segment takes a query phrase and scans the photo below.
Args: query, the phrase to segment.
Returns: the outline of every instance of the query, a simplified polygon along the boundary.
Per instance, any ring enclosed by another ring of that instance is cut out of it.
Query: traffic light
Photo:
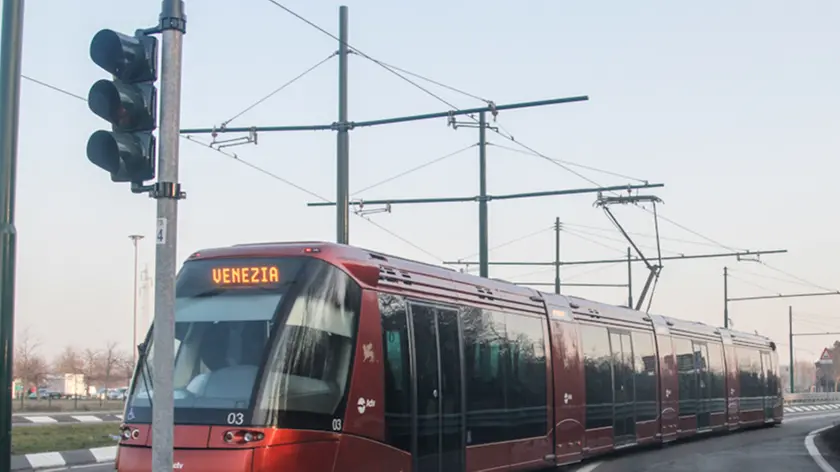
[[[114,80],[99,80],[91,88],[88,95],[88,104],[91,111],[112,124],[112,131],[98,130],[91,135],[87,144],[87,157],[94,164],[110,173],[112,182],[129,182],[140,185],[155,177],[156,139],[152,133],[157,127],[157,66],[158,44],[156,38],[139,31],[133,37],[106,29],[98,32],[93,38],[90,45],[90,55],[93,62],[112,75]]]

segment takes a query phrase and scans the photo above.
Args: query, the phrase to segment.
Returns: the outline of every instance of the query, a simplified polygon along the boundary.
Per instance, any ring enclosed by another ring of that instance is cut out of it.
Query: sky
[[[371,57],[499,104],[585,95],[589,101],[500,112],[494,125],[517,142],[488,131],[488,193],[499,194],[638,183],[637,179],[666,185],[643,193],[658,196],[663,255],[782,249],[789,253],[763,256],[762,264],[733,258],[665,261],[650,311],[721,326],[723,315],[723,267],[731,268],[730,297],[840,289],[840,252],[833,198],[840,144],[840,74],[835,45],[840,43],[840,6],[830,0],[695,2],[648,1],[408,2],[348,0],[350,46]],[[155,201],[132,193],[86,159],[85,146],[90,133],[107,126],[80,100],[25,79],[22,83],[16,221],[18,231],[16,333],[28,330],[49,357],[67,346],[98,347],[110,342],[131,346],[133,255],[130,233],[147,235],[140,245],[140,267],[154,271]],[[223,149],[238,160],[191,141],[180,140],[180,179],[188,198],[179,203],[178,260],[201,248],[260,241],[335,240],[335,209],[307,207],[306,202],[335,198],[335,134],[331,132],[259,133],[257,142]],[[181,128],[216,127],[336,51],[337,42],[267,0],[189,0],[183,62]],[[369,190],[362,189],[478,142],[477,129],[448,127],[445,119],[352,130],[350,134],[350,197],[366,199],[477,195],[479,151],[474,147]],[[89,59],[89,40],[102,27],[127,33],[157,23],[159,1],[42,0],[26,2],[22,71],[25,76],[85,97],[93,82],[108,76]],[[488,210],[492,261],[551,261],[554,255],[552,223],[561,218],[561,255],[565,261],[623,257],[627,244],[595,203],[595,194],[491,202]],[[473,203],[394,205],[389,212],[350,217],[350,243],[427,262],[477,259],[478,207]],[[349,58],[349,117],[356,121],[448,110],[448,106],[358,53]],[[337,62],[336,57],[231,122],[230,126],[329,124],[337,119]],[[758,331],[775,339],[787,364],[789,304],[794,312],[794,332],[840,331],[839,296],[733,302],[729,310],[736,330]],[[653,216],[632,206],[618,206],[613,212],[640,245],[648,256],[655,252]],[[330,32],[337,33],[339,2],[283,0],[282,4]],[[563,267],[564,282],[625,284],[626,265]],[[552,268],[495,266],[490,276],[518,282],[553,282]],[[616,304],[626,303],[626,288],[567,287],[566,293]],[[796,338],[796,360],[814,360],[835,335]],[[407,76],[458,108],[484,106],[480,100]],[[543,157],[522,153],[527,147],[550,158],[606,170],[611,174],[570,166],[586,180]],[[144,331],[153,310],[149,290],[139,320]],[[636,298],[647,271],[637,263],[632,276]],[[208,134],[193,137],[210,143]]]

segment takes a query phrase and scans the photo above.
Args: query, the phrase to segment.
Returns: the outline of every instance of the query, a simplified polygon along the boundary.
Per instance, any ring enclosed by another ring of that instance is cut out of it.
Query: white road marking
[[[580,468],[575,470],[574,472],[591,472],[597,468],[598,466],[602,464],[602,462],[593,462],[595,463],[588,464]],[[833,472],[837,472],[835,471],[830,471]]]
[[[51,467],[58,467],[66,465],[66,463],[59,452],[49,452],[45,453],[26,454],[26,458],[32,469],[37,469]]]
[[[823,472],[837,472],[823,457],[814,443],[814,437],[818,434],[833,427],[835,425],[831,425],[810,432],[806,437],[804,443],[807,450],[810,455]]]
[[[108,447],[91,448],[90,451],[93,455],[98,463],[114,462],[116,457],[117,450],[117,446],[110,446]]]
[[[76,416],[70,416],[80,422],[101,422],[104,421],[100,418],[95,416],[89,415],[80,415]]]
[[[53,418],[44,416],[24,416],[25,419],[28,420],[33,423],[45,424],[50,423],[58,423],[56,422],[58,421]]]

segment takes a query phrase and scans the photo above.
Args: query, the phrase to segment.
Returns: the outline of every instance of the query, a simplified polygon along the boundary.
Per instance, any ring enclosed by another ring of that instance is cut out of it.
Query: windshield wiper
[[[141,364],[141,370],[140,375],[142,379],[148,398],[150,408],[153,408],[152,391],[150,388],[150,383],[153,387],[153,382],[147,360],[147,356],[148,352],[147,347],[147,341],[138,345],[139,361]]]
[[[227,289],[224,288],[215,288],[196,294],[189,298],[198,298],[209,297],[218,295],[222,293]]]

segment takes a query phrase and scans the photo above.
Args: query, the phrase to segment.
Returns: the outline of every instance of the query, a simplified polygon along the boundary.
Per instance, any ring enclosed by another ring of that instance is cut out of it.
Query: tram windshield
[[[332,418],[341,405],[347,385],[360,301],[360,288],[345,273],[318,259],[285,258],[281,259],[217,259],[188,261],[179,275],[176,290],[174,387],[176,424],[276,424],[278,416]],[[126,421],[150,421],[154,397],[153,373],[154,351],[150,336],[144,347],[128,407]]]

